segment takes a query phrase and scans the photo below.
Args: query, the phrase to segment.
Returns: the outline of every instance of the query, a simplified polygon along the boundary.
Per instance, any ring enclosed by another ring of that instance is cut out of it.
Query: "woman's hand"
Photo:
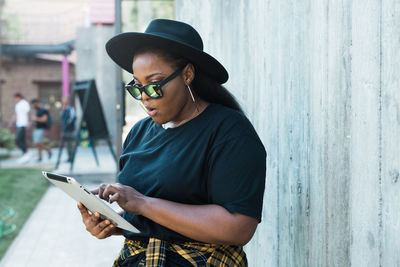
[[[78,208],[81,213],[82,219],[86,227],[86,230],[92,234],[94,236],[99,239],[103,239],[113,235],[123,234],[121,233],[123,232],[108,220],[103,220],[100,218],[100,214],[98,213],[91,214],[83,204],[79,202],[78,204]]]
[[[117,183],[115,184],[103,184],[98,188],[92,191],[93,194],[98,194],[100,198],[112,203],[116,201],[121,208],[126,211],[130,213],[141,215],[143,206],[145,203],[146,197],[133,188],[129,186],[122,185],[122,184]]]
[[[195,205],[179,203],[157,198],[147,197],[137,191],[131,187],[118,184],[103,184],[91,193],[98,194],[100,198],[110,202],[118,202],[119,206],[127,212],[143,216],[163,226],[192,239],[207,243],[243,246],[250,240],[254,233],[258,224],[258,219],[238,213],[231,213],[223,207],[215,204],[201,205]],[[99,222],[99,218],[86,216],[82,215],[85,219],[88,231],[98,238],[107,237],[113,233],[104,222]]]

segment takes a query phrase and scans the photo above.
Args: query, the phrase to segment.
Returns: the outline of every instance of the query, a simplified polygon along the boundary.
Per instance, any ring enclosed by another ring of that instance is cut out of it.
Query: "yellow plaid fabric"
[[[198,267],[202,266],[209,267],[247,266],[247,261],[246,256],[242,248],[237,246],[219,245],[196,242],[173,243],[164,241],[154,238],[149,238],[148,242],[139,240],[132,240],[126,239],[123,247],[119,256],[115,261],[113,267],[132,266],[155,267],[176,266],[178,261],[180,266],[194,266]]]

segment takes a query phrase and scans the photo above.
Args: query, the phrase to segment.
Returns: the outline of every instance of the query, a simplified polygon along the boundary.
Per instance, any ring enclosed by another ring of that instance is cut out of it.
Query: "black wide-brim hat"
[[[190,62],[199,70],[221,84],[225,83],[228,79],[228,73],[221,63],[211,56],[203,51],[203,42],[198,32],[191,26],[185,23],[177,21],[165,19],[154,19],[148,26],[144,33],[134,32],[121,33],[110,39],[106,44],[106,50],[111,59],[128,72],[133,73],[132,68],[133,59],[135,52],[138,48],[146,47],[147,45],[160,47],[186,59]]]

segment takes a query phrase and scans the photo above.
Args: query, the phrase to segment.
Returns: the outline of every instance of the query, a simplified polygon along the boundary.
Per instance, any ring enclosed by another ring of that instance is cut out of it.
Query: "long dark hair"
[[[233,109],[243,113],[243,111],[240,105],[233,95],[223,86],[207,75],[203,73],[194,64],[195,72],[195,76],[191,84],[196,95],[207,102],[219,104]],[[186,59],[178,55],[176,55],[168,51],[161,47],[155,46],[147,46],[135,51],[135,54],[139,54],[147,52],[151,52],[156,53],[163,57],[165,61],[170,63],[174,68],[179,68],[186,65],[186,64],[191,63],[190,59]]]
[[[199,97],[208,102],[220,104],[227,107],[234,109],[243,113],[243,111],[240,105],[232,94],[223,86],[208,76],[197,70],[195,65],[195,77],[192,83],[194,90]]]

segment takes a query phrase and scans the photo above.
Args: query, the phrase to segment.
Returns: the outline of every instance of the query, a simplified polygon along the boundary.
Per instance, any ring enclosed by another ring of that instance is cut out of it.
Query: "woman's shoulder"
[[[213,113],[221,116],[241,117],[245,116],[244,115],[243,113],[239,111],[232,108],[227,107],[220,104],[212,103],[209,106]]]
[[[252,138],[259,139],[258,135],[254,128],[252,124],[243,112],[236,110],[217,104],[211,104],[210,108],[209,117],[209,127],[212,127],[216,135],[219,136],[220,141],[246,136]]]
[[[151,119],[152,118],[148,116],[144,118],[139,120],[139,121],[134,124],[133,128],[138,128],[151,126],[149,125],[152,124],[153,120]]]
[[[145,132],[151,127],[155,124],[151,118],[152,117],[145,117],[134,124],[128,134],[127,139],[128,139],[133,135],[143,134]]]
[[[249,130],[253,131],[254,129],[251,123],[244,113],[240,111],[227,107],[217,104],[212,104],[211,109],[211,120],[213,121],[221,128],[236,132],[245,132]]]

